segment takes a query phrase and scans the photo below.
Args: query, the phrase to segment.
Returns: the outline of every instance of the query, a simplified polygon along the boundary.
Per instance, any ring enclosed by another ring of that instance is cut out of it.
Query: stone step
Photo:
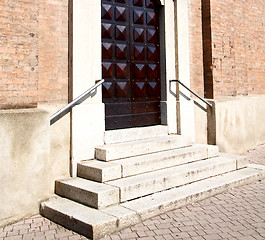
[[[80,178],[73,178],[56,181],[55,188],[57,194],[75,201],[98,209],[143,196],[198,180],[226,172],[235,170],[238,164],[236,163],[244,161],[233,154],[230,159],[222,157],[217,157],[168,168],[162,169],[155,171],[110,181],[104,183],[100,183]],[[106,164],[108,162],[102,162]]]
[[[147,196],[118,205],[109,207],[99,210],[93,209],[67,199],[57,197],[41,203],[40,211],[42,215],[59,224],[91,239],[99,239],[109,234],[140,222],[144,220],[188,204],[214,195],[222,192],[228,189],[260,179],[265,178],[265,167],[260,165],[248,165],[248,167],[221,175],[209,178],[196,182]]]
[[[104,182],[121,178],[122,176],[121,164],[116,164],[115,161],[108,162],[97,160],[87,160],[77,164],[77,176],[98,182]]]
[[[84,161],[78,164],[78,176],[81,177],[99,182],[105,182],[121,178],[140,174],[174,166],[199,160],[217,156],[219,154],[218,150],[218,146],[203,145],[197,144],[192,146],[184,148],[176,149],[160,152],[149,154],[144,156],[140,155],[140,156],[126,158],[109,162],[100,161],[96,160]]]
[[[124,202],[133,199],[148,195],[157,192],[172,188],[172,187],[179,186],[213,176],[221,174],[227,172],[236,170],[237,163],[236,159],[232,159],[221,157],[217,157],[208,159],[177,166],[143,174],[120,179],[107,182],[106,184],[120,188],[120,202]]]
[[[113,130],[109,130],[104,133],[104,143],[107,144],[117,143],[124,142],[140,140],[145,139],[155,138],[168,135],[168,126],[160,125],[155,125],[157,126],[152,126],[140,127],[123,129]]]
[[[63,226],[89,238],[90,239],[98,239],[102,237],[107,233],[112,232],[116,227],[117,222],[117,218],[108,214],[104,213],[100,211],[86,206],[64,198],[56,197],[45,202],[41,203],[41,207],[40,211],[43,216]]]
[[[121,206],[134,211],[141,216],[141,221],[157,215],[186,205],[192,202],[198,201],[209,197],[224,191],[230,188],[236,187],[259,179],[265,178],[265,166],[261,165],[254,165],[250,164],[248,167],[234,171],[209,178],[189,184],[179,187],[174,188],[161,192],[124,203],[119,206]]]
[[[122,177],[127,177],[141,174],[171,167],[193,162],[200,160],[209,158],[217,156],[219,152],[218,146],[196,145],[192,146],[183,148],[174,149],[166,151],[150,154],[143,156],[139,156],[122,159],[113,161],[116,165],[117,164],[121,165],[122,173]]]
[[[169,135],[167,136],[159,137],[155,138],[119,143],[110,144],[99,146],[95,148],[95,155],[96,159],[106,161],[111,161],[116,159],[120,159],[129,157],[141,155],[157,152],[173,149],[189,146],[192,144],[191,139],[180,135]]]
[[[119,203],[119,188],[110,185],[102,184],[92,181],[86,179],[78,178],[69,178],[64,180],[57,180],[55,183],[55,193],[59,195],[75,201],[83,204],[89,206],[99,209],[108,206]]]

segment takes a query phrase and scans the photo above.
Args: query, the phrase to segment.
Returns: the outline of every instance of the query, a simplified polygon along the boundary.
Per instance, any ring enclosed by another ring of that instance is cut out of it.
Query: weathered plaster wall
[[[50,156],[53,166],[50,170],[50,175],[55,181],[59,178],[69,176],[70,172],[70,137],[71,139],[70,132],[70,113],[69,113],[52,125],[50,127]],[[45,104],[41,104],[38,106],[48,112],[49,117],[65,106],[64,104],[51,104],[53,105]]]
[[[207,105],[201,101],[196,99],[193,100],[194,106],[194,115],[195,141],[197,143],[203,144],[207,144]]]
[[[37,109],[19,110],[0,110],[0,163],[1,167],[0,176],[0,226],[30,215],[38,213],[40,201],[50,196],[53,192],[54,180],[53,182],[51,171],[54,171],[55,163],[51,162],[50,156],[49,115],[46,111]]]
[[[66,116],[52,126],[49,125],[49,119],[51,114],[62,106],[42,106],[49,111],[38,109],[0,110],[0,164],[1,168],[0,173],[0,226],[2,226],[25,217],[39,213],[39,203],[54,194],[54,183],[56,179],[68,177],[70,172],[69,167],[70,125],[69,116]]]
[[[233,98],[222,100],[216,100],[213,102],[214,106],[212,114],[208,115],[209,119],[208,126],[210,135],[208,139],[209,143],[215,144],[220,147],[220,151],[225,152],[241,154],[260,145],[265,143],[265,126],[264,122],[265,110],[265,97],[263,94],[262,96],[244,97]]]

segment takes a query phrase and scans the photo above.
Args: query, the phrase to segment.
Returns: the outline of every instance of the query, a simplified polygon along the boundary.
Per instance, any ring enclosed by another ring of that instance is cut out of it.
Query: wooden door
[[[103,85],[103,101],[105,104],[105,114],[106,130],[155,125],[160,124],[160,61],[159,30],[159,13],[158,6],[151,0],[102,0],[102,75],[106,82]]]

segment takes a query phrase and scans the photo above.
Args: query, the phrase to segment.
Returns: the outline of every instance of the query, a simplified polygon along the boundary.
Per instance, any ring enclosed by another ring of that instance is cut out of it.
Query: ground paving
[[[219,239],[240,240],[265,240],[265,179],[259,181],[235,188],[209,198],[149,219],[141,223],[110,235],[103,238],[100,240],[114,240],[129,239],[152,240],[188,239],[197,240],[215,240]],[[39,215],[37,215],[0,229],[0,240],[12,240],[23,239],[51,240],[55,239],[72,240],[85,240],[86,238],[62,227],[46,219]],[[265,144],[256,149],[247,153],[248,160],[252,163],[261,164],[265,165]]]

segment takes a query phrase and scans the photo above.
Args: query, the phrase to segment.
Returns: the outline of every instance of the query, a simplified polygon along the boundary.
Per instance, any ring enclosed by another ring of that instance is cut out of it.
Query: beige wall
[[[63,122],[50,128],[49,121],[50,114],[46,111],[38,109],[22,109],[18,110],[0,110],[0,163],[1,167],[0,176],[0,191],[1,195],[0,202],[0,227],[30,215],[39,213],[39,206],[40,202],[54,194],[54,180],[61,177],[69,175],[69,161],[63,156],[58,154],[64,141],[58,141],[65,133],[58,128]],[[52,129],[51,140],[50,137],[50,132]],[[54,155],[50,158],[50,152]],[[52,143],[50,150],[50,142]]]
[[[208,108],[208,114],[207,114],[195,104],[195,120],[196,142],[205,143],[207,138],[209,144],[215,144],[219,146],[221,152],[241,154],[258,146],[265,143],[265,126],[264,122],[265,112],[265,98],[264,94],[259,96],[252,96],[229,98],[222,100],[218,100],[210,101],[214,104],[212,110]]]
[[[195,138],[195,142],[198,143],[203,144],[207,144],[207,105],[201,101],[195,99],[194,101],[193,99],[194,107],[194,120]]]
[[[53,124],[50,128],[50,156],[53,166],[50,170],[51,181],[54,180],[54,181],[61,177],[66,177],[70,175],[70,168],[71,164],[70,160],[70,150],[71,152],[70,143],[70,113],[69,113]],[[43,109],[48,112],[49,118],[55,113],[66,105],[67,103],[63,104],[40,104],[38,108]]]
[[[261,144],[265,144],[265,126],[264,122],[265,112],[265,96],[256,96],[254,97],[243,97],[233,98],[225,100],[217,100],[214,102],[215,106],[216,135],[216,143],[220,148],[221,151],[225,152],[242,154],[248,150],[252,149]]]

